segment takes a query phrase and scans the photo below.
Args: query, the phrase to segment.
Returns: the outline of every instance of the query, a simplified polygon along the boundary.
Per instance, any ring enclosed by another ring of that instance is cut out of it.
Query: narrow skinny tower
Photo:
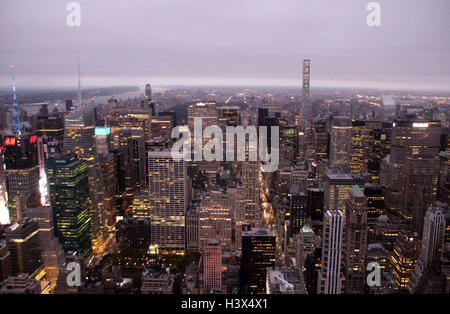
[[[310,59],[304,59],[303,62],[303,75],[302,96],[302,115],[304,119],[305,120],[309,121],[312,117],[311,103],[310,96]]]
[[[10,67],[12,71],[12,84],[13,96],[14,116],[14,132],[19,135],[21,134],[20,122],[19,119],[18,108],[16,92],[15,73],[15,66],[12,64]]]

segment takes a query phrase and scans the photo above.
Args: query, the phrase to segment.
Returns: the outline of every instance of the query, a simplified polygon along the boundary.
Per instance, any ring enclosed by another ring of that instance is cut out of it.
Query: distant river
[[[137,97],[140,98],[144,96],[144,91],[145,90],[141,89],[140,90],[131,92],[120,93],[108,95],[109,96],[99,96],[95,98],[91,98],[91,100],[94,100],[95,105],[100,104],[107,104],[109,99],[113,97],[119,100],[120,99],[124,100],[129,99],[133,99]]]
[[[124,100],[138,98],[143,98],[144,96],[144,88],[141,88],[140,90],[132,92],[128,92],[113,94],[106,96],[97,96],[94,102],[96,105],[99,104],[107,104],[109,99],[113,97],[119,100],[121,99]],[[152,88],[152,93],[161,92],[165,90],[166,89],[162,88],[154,87],[156,88]]]

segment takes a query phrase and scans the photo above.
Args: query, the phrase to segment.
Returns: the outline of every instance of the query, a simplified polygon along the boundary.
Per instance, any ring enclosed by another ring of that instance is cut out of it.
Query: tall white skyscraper
[[[423,261],[426,268],[434,261],[440,258],[442,251],[444,243],[445,228],[446,220],[445,213],[443,209],[439,207],[430,207],[426,213],[424,221],[423,240],[422,238],[421,258]]]
[[[343,239],[344,233],[345,217],[340,210],[334,210],[332,211],[328,211],[324,214],[323,225],[322,254],[322,265],[318,274],[317,293],[320,294],[338,294],[342,293],[343,289],[344,275],[341,269],[342,265]]]
[[[428,270],[432,268],[433,263],[437,261],[441,258],[444,244],[445,229],[446,219],[444,210],[439,207],[430,207],[426,212],[424,220],[421,254],[408,283],[407,289],[412,293],[419,292],[424,283],[424,278]]]
[[[158,247],[159,251],[184,252],[185,248],[185,213],[187,200],[186,185],[187,175],[185,161],[174,161],[168,148],[163,150],[151,150],[148,154],[149,197],[150,207],[151,231],[151,244]]]

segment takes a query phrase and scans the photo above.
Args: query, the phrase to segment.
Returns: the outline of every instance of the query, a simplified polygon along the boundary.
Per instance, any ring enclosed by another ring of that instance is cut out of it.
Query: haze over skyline
[[[77,1],[81,6],[81,27],[69,27],[66,22],[68,1],[49,0],[43,1],[3,1],[0,5],[0,86],[5,87],[11,85],[10,64],[15,64],[17,85],[23,87],[63,87],[77,86],[77,54],[81,57],[83,86],[140,85],[149,82],[153,85],[270,85],[301,86],[302,59],[311,58],[311,87],[363,87],[367,88],[448,90],[450,83],[450,43],[447,38],[450,21],[449,13],[450,3],[445,0],[428,1],[422,0],[377,1],[381,6],[381,27],[369,27],[366,22],[368,0],[357,0],[348,2],[283,0],[275,2],[266,0],[226,1],[208,0],[180,1],[123,1],[117,0]]]

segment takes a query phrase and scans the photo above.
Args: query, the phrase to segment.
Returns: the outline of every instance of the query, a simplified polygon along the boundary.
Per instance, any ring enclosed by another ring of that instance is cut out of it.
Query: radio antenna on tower
[[[16,134],[20,135],[21,133],[20,123],[19,118],[18,108],[16,92],[15,73],[15,67],[12,63],[10,66],[10,67],[12,71],[12,84],[13,96],[14,116],[14,130]]]

